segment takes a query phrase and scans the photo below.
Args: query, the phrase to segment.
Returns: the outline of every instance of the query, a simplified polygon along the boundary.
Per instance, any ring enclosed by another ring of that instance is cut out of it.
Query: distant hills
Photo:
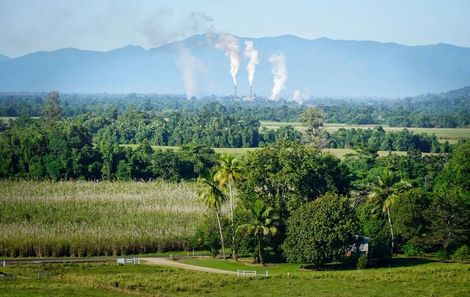
[[[470,85],[470,49],[446,44],[418,46],[406,46],[394,43],[382,43],[370,41],[346,41],[323,38],[309,40],[290,35],[274,37],[252,38],[238,37],[242,58],[244,40],[252,40],[259,51],[260,60],[254,80],[254,92],[263,96],[269,96],[272,85],[271,65],[267,60],[272,53],[281,52],[286,56],[288,79],[280,97],[290,98],[296,89],[301,96],[362,97],[382,97],[386,98],[412,96],[427,93],[437,93]],[[12,59],[0,54],[0,92],[37,92],[55,90],[66,93],[140,93],[181,94],[185,92],[183,77],[192,84],[185,85],[196,95],[228,95],[234,92],[229,72],[229,62],[221,50],[215,48],[216,35],[194,35],[180,42],[175,42],[147,50],[137,46],[128,46],[106,52],[91,51],[67,48],[49,52],[41,51]],[[238,77],[240,95],[248,94],[248,85],[246,71],[247,59],[242,59]]]
[[[10,58],[4,55],[0,54],[0,63],[10,60]]]

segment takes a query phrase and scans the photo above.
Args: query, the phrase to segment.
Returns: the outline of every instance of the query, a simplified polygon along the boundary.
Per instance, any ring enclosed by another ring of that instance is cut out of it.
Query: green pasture
[[[375,269],[330,271],[305,271],[301,273],[284,273],[267,277],[238,277],[234,275],[225,275],[146,265],[132,265],[120,266],[113,263],[103,264],[57,264],[0,268],[1,273],[9,276],[0,278],[0,296],[165,296],[222,296],[226,297],[239,296],[340,296],[405,296],[470,296],[470,269],[468,264],[431,262],[423,261],[407,266]]]

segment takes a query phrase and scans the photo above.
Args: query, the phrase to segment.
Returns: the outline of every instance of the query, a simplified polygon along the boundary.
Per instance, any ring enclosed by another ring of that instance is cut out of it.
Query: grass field
[[[470,128],[406,128],[409,130],[418,133],[435,134],[440,141],[444,141],[455,142],[459,139],[470,139]],[[328,123],[324,125],[327,132],[334,132],[341,128],[351,129],[354,128],[360,128],[364,129],[373,128],[379,125],[351,125],[332,123]],[[305,127],[299,122],[287,123],[289,122],[283,122],[261,121],[261,127],[265,127],[269,129],[276,129],[282,126],[287,125],[291,125],[301,131],[305,131]],[[383,127],[385,131],[400,131],[404,129],[403,127],[389,127],[384,125]]]
[[[16,279],[0,279],[0,296],[72,296],[222,296],[227,297],[240,296],[391,296],[470,296],[470,269],[468,264],[424,263],[413,266],[362,270],[336,271],[310,271],[253,278],[238,278],[233,275],[223,275],[143,265],[137,266],[119,266],[115,264],[94,264],[23,266],[0,268],[2,272],[16,275]]]
[[[194,183],[138,182],[64,182],[0,181],[0,256],[83,256],[143,253],[170,250],[184,250],[205,210],[196,197]]]

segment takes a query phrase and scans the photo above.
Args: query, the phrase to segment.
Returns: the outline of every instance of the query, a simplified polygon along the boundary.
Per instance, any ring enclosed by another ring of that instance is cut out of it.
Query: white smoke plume
[[[184,44],[185,43],[180,42],[177,46],[177,63],[179,70],[180,68],[181,77],[183,81],[185,90],[185,94],[187,99],[191,99],[195,95],[197,83],[196,80],[196,70],[198,69],[199,61],[194,57],[190,51]]]
[[[225,56],[229,57],[230,63],[230,72],[234,85],[237,86],[237,75],[239,68],[240,64],[240,60],[238,40],[233,36],[228,34],[224,34],[219,36],[219,38],[216,44],[216,48],[224,50]]]
[[[245,57],[249,59],[249,61],[247,65],[248,78],[250,87],[252,87],[256,68],[256,66],[259,62],[258,55],[258,51],[254,48],[254,44],[253,41],[245,41],[245,51],[244,53]]]
[[[291,101],[295,102],[300,105],[302,105],[307,98],[307,94],[304,93],[299,90],[295,90],[291,99]]]
[[[273,100],[277,100],[281,91],[284,89],[285,82],[287,81],[287,74],[286,61],[285,57],[283,53],[274,53],[269,58],[269,62],[273,65],[272,69],[273,79],[273,83],[274,83],[270,99]]]

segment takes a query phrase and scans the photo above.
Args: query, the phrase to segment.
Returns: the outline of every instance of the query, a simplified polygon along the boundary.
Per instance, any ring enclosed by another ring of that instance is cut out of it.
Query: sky
[[[131,44],[151,48],[198,33],[209,31],[228,33],[249,37],[277,36],[287,34],[291,34],[310,39],[322,37],[347,40],[370,40],[384,42],[395,42],[408,45],[417,45],[441,43],[447,43],[470,48],[470,0],[326,0],[322,1],[306,0],[239,0],[235,1],[197,0],[190,1],[110,0],[0,0],[0,53],[12,57],[16,57],[40,50],[51,50],[70,47],[91,50],[105,51]]]

